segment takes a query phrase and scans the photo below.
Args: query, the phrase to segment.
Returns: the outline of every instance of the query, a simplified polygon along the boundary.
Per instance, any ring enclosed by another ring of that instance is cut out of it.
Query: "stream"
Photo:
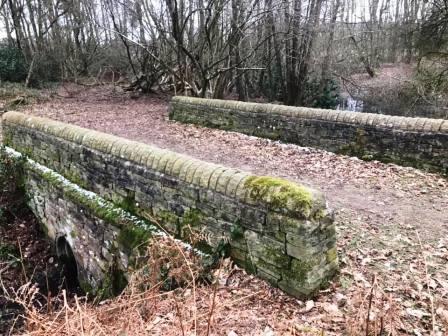
[[[443,108],[432,105],[420,103],[409,106],[403,106],[406,104],[399,104],[399,102],[395,102],[394,106],[386,105],[379,102],[373,104],[362,99],[361,98],[352,96],[346,93],[342,94],[340,103],[336,106],[336,110],[343,110],[357,112],[375,113],[409,117],[435,118],[436,119],[448,119],[448,110]]]

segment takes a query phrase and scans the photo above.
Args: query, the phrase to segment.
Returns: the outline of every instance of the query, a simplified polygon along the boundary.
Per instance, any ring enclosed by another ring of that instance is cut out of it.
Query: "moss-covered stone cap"
[[[153,170],[176,178],[184,182],[215,191],[248,204],[257,205],[278,212],[287,214],[293,217],[307,218],[323,212],[326,207],[324,198],[321,193],[304,186],[280,178],[257,176],[240,170],[202,161],[182,154],[96,131],[44,118],[31,116],[16,112],[8,112],[3,115],[4,126],[13,125],[36,130],[89,148],[110,155],[122,158]],[[8,145],[14,149],[14,137]]]
[[[275,115],[295,117],[306,119],[322,120],[334,122],[338,122],[395,129],[405,131],[414,131],[428,133],[448,133],[448,120],[441,119],[421,118],[414,118],[368,113],[311,108],[280,105],[271,104],[253,103],[225,100],[196,98],[192,97],[176,96],[172,98],[173,104],[179,103],[209,107],[225,110],[237,110],[252,113],[263,113]]]

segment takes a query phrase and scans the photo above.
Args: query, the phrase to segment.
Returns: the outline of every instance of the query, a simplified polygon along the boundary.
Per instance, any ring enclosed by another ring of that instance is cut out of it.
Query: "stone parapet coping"
[[[196,98],[192,97],[177,96],[172,99],[173,104],[180,103],[195,106],[200,106],[217,108],[230,111],[237,111],[251,113],[261,113],[279,116],[284,116],[305,119],[320,120],[332,122],[346,123],[394,129],[398,130],[431,133],[448,133],[448,120],[441,119],[421,118],[416,118],[397,116],[336,110],[288,106],[271,104],[253,103],[225,100]]]
[[[182,181],[218,192],[248,204],[261,205],[271,210],[284,213],[292,217],[311,218],[323,216],[322,211],[326,211],[326,202],[323,194],[310,188],[283,179],[263,176],[257,176],[250,173],[199,160],[191,157],[168,150],[88,129],[44,118],[32,116],[17,112],[8,112],[3,115],[3,121],[6,126],[10,124],[30,128],[111,155],[133,162],[163,174],[175,177]],[[5,136],[4,142],[8,146],[8,140]],[[233,102],[224,102],[227,107]],[[210,100],[211,104],[219,101]]]

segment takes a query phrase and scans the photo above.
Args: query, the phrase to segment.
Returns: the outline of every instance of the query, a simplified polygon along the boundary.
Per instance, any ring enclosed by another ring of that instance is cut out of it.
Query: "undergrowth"
[[[25,161],[25,157],[17,158],[6,154],[5,146],[1,146],[0,149],[0,224],[4,223],[7,216],[12,214],[22,208],[24,204],[23,179],[23,165]]]
[[[45,91],[33,88],[28,88],[22,83],[0,82],[0,101],[3,101],[3,110],[13,110],[20,109],[20,107],[25,106],[36,103],[42,102],[48,99],[48,95],[52,95],[52,87],[50,84],[49,90]]]

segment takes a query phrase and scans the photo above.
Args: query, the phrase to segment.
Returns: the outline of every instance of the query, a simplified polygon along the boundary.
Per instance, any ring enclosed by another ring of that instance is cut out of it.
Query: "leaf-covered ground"
[[[383,330],[384,334],[423,335],[447,335],[448,328],[448,181],[439,175],[405,167],[377,162],[365,162],[355,158],[333,154],[325,151],[285,144],[235,133],[170,122],[167,115],[169,96],[156,95],[132,99],[118,89],[102,87],[87,88],[65,84],[47,101],[23,108],[24,112],[48,117],[170,149],[209,161],[250,171],[257,174],[278,176],[299,182],[324,191],[331,207],[335,209],[341,272],[329,289],[324,291],[313,301],[303,302],[290,298],[249,276],[245,276],[234,286],[221,288],[223,294],[231,297],[235,304],[217,309],[214,319],[221,322],[218,334],[232,335],[261,334],[319,335],[322,329],[326,335],[365,334],[366,325],[370,331]],[[261,289],[246,300],[241,298],[257,288]],[[157,322],[158,325],[170,322],[168,318]]]

